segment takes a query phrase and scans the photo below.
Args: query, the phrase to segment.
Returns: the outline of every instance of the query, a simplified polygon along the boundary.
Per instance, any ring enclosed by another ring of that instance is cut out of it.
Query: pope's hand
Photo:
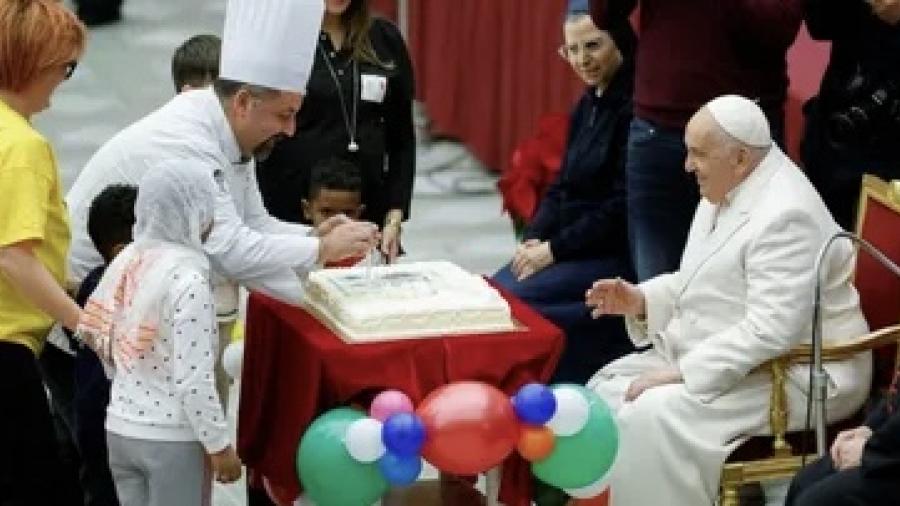
[[[638,398],[644,392],[655,387],[668,384],[679,383],[683,381],[682,375],[678,369],[674,367],[669,367],[645,372],[639,376],[629,385],[624,398],[626,402],[631,402]]]
[[[626,281],[618,279],[605,279],[596,281],[586,293],[586,304],[592,308],[592,316],[596,318],[605,315],[641,316],[645,314],[645,297],[639,288]]]
[[[365,256],[377,243],[379,239],[378,229],[374,224],[367,222],[357,222],[351,221],[346,223],[338,224],[327,234],[320,238],[319,263],[338,262],[347,258]]]
[[[339,214],[330,217],[321,222],[315,230],[316,235],[320,237],[324,237],[340,224],[349,223],[353,221],[350,218],[343,214]]]

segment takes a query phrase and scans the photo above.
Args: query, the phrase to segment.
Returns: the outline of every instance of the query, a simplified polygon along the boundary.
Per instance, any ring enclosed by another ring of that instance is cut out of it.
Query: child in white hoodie
[[[105,362],[114,366],[114,375],[106,424],[110,466],[121,506],[161,506],[209,504],[211,485],[207,456],[218,481],[230,482],[240,478],[241,465],[229,440],[226,422],[215,388],[214,371],[218,342],[216,321],[209,278],[209,265],[201,247],[213,224],[215,184],[210,173],[173,162],[153,169],[140,182],[135,208],[134,242],[124,249],[110,265],[87,304],[79,332]]]

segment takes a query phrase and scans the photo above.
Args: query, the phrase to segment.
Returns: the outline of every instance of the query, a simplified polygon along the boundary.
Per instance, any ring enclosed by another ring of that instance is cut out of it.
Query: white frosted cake
[[[508,331],[515,329],[509,306],[504,298],[480,276],[474,275],[449,262],[433,261],[382,266],[327,269],[311,272],[306,283],[307,303],[313,311],[351,342],[375,341],[449,334]]]

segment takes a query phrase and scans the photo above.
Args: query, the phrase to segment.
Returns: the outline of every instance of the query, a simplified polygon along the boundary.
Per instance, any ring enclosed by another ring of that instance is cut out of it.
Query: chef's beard
[[[276,134],[257,146],[254,150],[253,154],[255,159],[259,162],[265,161],[271,154],[276,144],[287,137],[285,134]]]

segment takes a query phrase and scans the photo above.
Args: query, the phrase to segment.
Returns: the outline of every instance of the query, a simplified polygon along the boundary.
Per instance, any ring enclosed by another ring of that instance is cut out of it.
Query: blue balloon
[[[546,386],[536,383],[529,383],[521,388],[512,399],[513,406],[517,415],[520,420],[526,423],[539,426],[545,424],[552,418],[556,411],[557,407],[556,399],[551,390]]]
[[[388,418],[384,423],[382,430],[382,440],[389,453],[404,457],[418,455],[424,443],[426,436],[425,426],[420,417],[413,413],[398,413]]]
[[[402,456],[387,452],[378,462],[378,466],[385,480],[392,485],[397,486],[403,486],[413,484],[418,478],[422,469],[422,461],[421,457],[417,455],[407,456]]]

